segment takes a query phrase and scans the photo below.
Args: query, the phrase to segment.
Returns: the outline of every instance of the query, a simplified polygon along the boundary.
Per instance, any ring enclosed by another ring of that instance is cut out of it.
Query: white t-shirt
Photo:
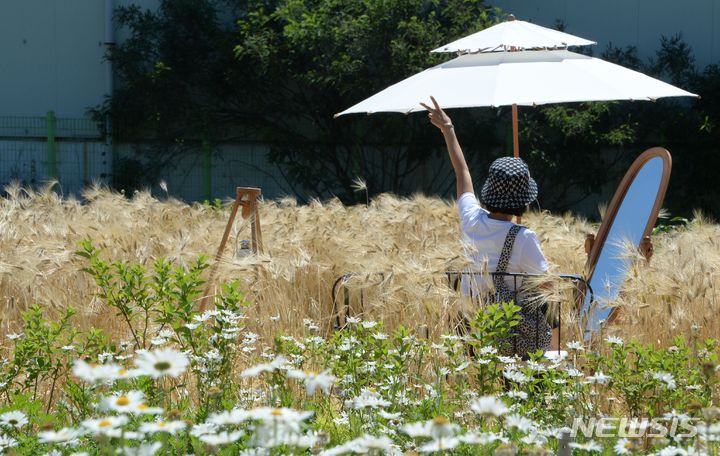
[[[495,272],[505,240],[509,230],[513,226],[513,222],[496,220],[488,217],[489,212],[481,207],[477,199],[473,193],[467,192],[461,195],[457,201],[460,218],[460,226],[464,241],[474,248],[468,254],[474,264],[474,270],[481,271]],[[523,227],[517,234],[507,268],[507,272],[518,273],[542,274],[547,272],[549,267],[536,235],[533,231]],[[463,278],[462,287],[464,294],[469,295],[471,288],[474,296],[479,290],[471,284],[480,280],[472,280],[472,276]],[[506,282],[512,291],[514,285],[512,278],[506,278]],[[478,287],[485,288],[480,283]]]

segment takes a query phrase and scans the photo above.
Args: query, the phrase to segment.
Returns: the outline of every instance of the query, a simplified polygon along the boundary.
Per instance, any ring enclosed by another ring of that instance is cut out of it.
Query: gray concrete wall
[[[0,116],[43,116],[48,110],[54,110],[59,117],[84,117],[88,109],[102,103],[107,92],[106,63],[104,59],[105,22],[106,4],[105,0],[1,0],[0,5]],[[115,0],[116,6],[134,3],[144,7],[155,8],[158,0]],[[118,36],[121,40],[126,34],[120,29]]]
[[[59,117],[83,117],[88,109],[101,103],[107,90],[104,40],[105,34],[105,0],[3,0],[0,5],[0,116],[40,116],[53,109]],[[720,61],[720,2],[713,0],[488,0],[491,4],[513,13],[519,18],[550,27],[560,18],[567,26],[568,32],[597,41],[596,55],[601,53],[610,42],[618,46],[635,45],[643,58],[654,56],[661,35],[670,36],[680,32],[693,49],[700,67]],[[144,8],[157,8],[158,0],[115,0],[115,6],[136,4]],[[126,31],[117,30],[116,34],[119,41],[127,36]]]
[[[55,110],[58,116],[69,117],[83,117],[87,109],[102,101],[105,89],[104,45],[104,2],[97,0],[6,0],[0,3],[0,55],[2,59],[0,78],[0,116],[32,116],[43,115],[49,110]]]

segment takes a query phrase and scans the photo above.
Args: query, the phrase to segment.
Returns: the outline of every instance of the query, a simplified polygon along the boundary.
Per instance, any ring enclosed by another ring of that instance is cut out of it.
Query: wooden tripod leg
[[[225,248],[227,241],[241,202],[237,196],[232,207],[230,217],[227,224],[219,247],[215,257],[213,266],[212,266],[200,304],[200,311],[202,312],[206,309],[207,303],[211,299],[210,292],[214,277],[218,269],[219,263]]]
[[[257,199],[262,192],[259,188],[236,187],[236,197],[232,207],[230,216],[227,224],[211,270],[209,275],[204,293],[200,303],[200,312],[204,311],[208,303],[211,299],[210,291],[213,284],[213,280],[219,266],[220,261],[224,252],[228,238],[236,217],[239,208],[242,206],[241,216],[246,219],[251,217],[252,250],[256,254],[262,252],[262,238],[260,229],[259,214],[257,206]]]
[[[261,228],[259,212],[257,207],[257,203],[255,200],[254,205],[254,214],[252,222],[252,226],[254,241],[254,249],[256,254],[263,252],[263,245]]]

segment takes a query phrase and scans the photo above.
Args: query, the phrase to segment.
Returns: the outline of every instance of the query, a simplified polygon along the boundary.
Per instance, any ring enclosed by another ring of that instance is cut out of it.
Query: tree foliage
[[[256,141],[270,145],[270,157],[303,198],[337,195],[349,203],[360,197],[353,188],[353,179],[363,177],[371,194],[388,191],[404,194],[420,191],[449,195],[454,183],[441,138],[422,115],[383,114],[334,118],[334,114],[402,79],[450,57],[427,52],[437,46],[486,27],[501,19],[502,13],[481,0],[162,0],[157,11],[145,11],[136,6],[120,7],[115,17],[130,36],[111,54],[120,84],[113,98],[94,112],[99,117],[109,115],[120,140],[148,144],[158,166],[163,166],[179,154],[194,149],[204,138],[215,142]],[[699,73],[695,68],[692,52],[679,36],[662,39],[656,58],[644,64],[633,48],[608,47],[604,58],[666,79],[682,87],[704,94],[701,101],[673,100],[654,103],[580,103],[521,109],[521,151],[540,183],[543,207],[564,209],[620,179],[627,165],[647,146],[662,144],[673,152],[676,167],[669,196],[672,210],[686,214],[694,205],[720,213],[716,197],[697,195],[697,189],[710,181],[709,169],[695,166],[699,159],[715,162],[720,71],[714,64]],[[474,177],[480,182],[489,163],[510,149],[510,108],[451,111]],[[431,94],[418,94],[419,102]]]

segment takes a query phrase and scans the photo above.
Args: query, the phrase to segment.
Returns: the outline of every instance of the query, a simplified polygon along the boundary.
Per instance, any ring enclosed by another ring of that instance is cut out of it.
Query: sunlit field
[[[61,198],[54,192],[11,187],[0,201],[0,297],[4,362],[0,375],[2,401],[0,449],[24,454],[109,454],[117,450],[127,454],[395,454],[442,452],[450,454],[549,454],[557,451],[559,435],[578,418],[618,418],[692,421],[694,433],[621,434],[619,425],[612,437],[573,435],[570,440],[575,452],[688,454],[694,451],[716,454],[719,434],[717,335],[720,331],[716,288],[720,283],[720,227],[698,215],[686,225],[654,236],[655,254],[649,263],[637,254],[617,302],[622,317],[588,342],[583,342],[570,286],[560,280],[549,292],[551,300],[561,303],[564,359],[525,362],[499,356],[494,346],[513,317],[492,320],[492,315],[513,311],[507,306],[479,312],[469,336],[461,341],[452,327],[463,300],[448,286],[445,273],[466,267],[454,202],[420,196],[405,199],[383,194],[366,205],[347,207],[335,200],[299,205],[292,199],[261,202],[260,210],[265,252],[251,255],[240,242],[250,239],[249,221],[238,219],[212,285],[210,312],[201,313],[198,307],[229,213],[228,207],[185,203],[140,192],[131,198],[102,189],[88,190],[83,201]],[[598,226],[575,216],[533,212],[522,223],[536,231],[554,272],[582,274],[585,263],[584,239]],[[340,285],[337,306],[332,301],[333,286],[341,275],[355,274]]]
[[[407,200],[384,194],[366,205],[346,207],[337,200],[298,205],[291,199],[262,203],[260,209],[265,251],[263,256],[248,255],[241,248],[241,240],[250,240],[249,222],[238,217],[214,282],[239,281],[254,303],[248,312],[258,320],[252,330],[269,338],[277,331],[296,333],[303,330],[303,318],[314,319],[325,333],[333,327],[332,285],[338,277],[349,272],[359,274],[348,282],[354,313],[360,312],[357,290],[364,288],[364,318],[382,319],[390,329],[403,325],[413,329],[426,324],[435,336],[447,331],[447,317],[455,311],[457,296],[448,287],[443,272],[462,269],[465,264],[456,213],[451,201],[417,196]],[[230,213],[227,207],[220,209],[205,205],[189,205],[173,199],[157,199],[141,192],[132,199],[102,189],[88,191],[85,202],[61,199],[53,192],[35,192],[11,187],[8,198],[0,201],[0,295],[2,299],[2,331],[16,331],[21,312],[36,302],[52,313],[71,305],[78,311],[78,328],[96,327],[121,338],[125,327],[105,310],[94,296],[98,290],[90,276],[80,271],[87,266],[85,259],[75,254],[82,239],[90,239],[108,261],[119,260],[149,265],[159,256],[183,267],[205,254],[209,262],[214,257]],[[655,254],[649,264],[638,257],[618,302],[628,327],[612,327],[612,332],[645,342],[668,345],[676,335],[688,334],[692,325],[699,325],[701,338],[720,334],[717,287],[720,282],[720,227],[698,216],[687,228],[654,236]],[[583,245],[586,233],[597,231],[597,226],[575,216],[533,212],[524,217],[523,224],[537,232],[553,272],[582,274],[586,259]],[[561,296],[569,338],[575,322],[571,295]]]

